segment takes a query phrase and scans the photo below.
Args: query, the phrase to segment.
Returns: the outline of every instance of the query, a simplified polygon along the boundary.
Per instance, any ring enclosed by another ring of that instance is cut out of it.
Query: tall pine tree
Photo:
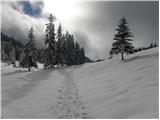
[[[27,67],[29,72],[31,69],[31,67],[35,67],[36,69],[37,65],[37,51],[35,45],[34,39],[35,39],[33,32],[34,32],[33,27],[31,27],[31,28],[28,35],[28,41],[25,46],[24,51],[24,52],[21,62],[20,60],[20,65],[23,67]]]
[[[128,25],[128,23],[125,17],[122,17],[120,20],[119,25],[118,23],[118,28],[116,30],[117,32],[114,36],[114,38],[115,42],[113,42],[112,47],[110,53],[110,55],[118,54],[121,53],[122,60],[124,60],[124,53],[127,53],[128,54],[133,52],[134,47],[132,45],[131,41],[133,41],[133,40],[129,38],[133,37],[133,35],[130,31],[130,29]]]
[[[85,51],[83,47],[81,49],[81,59],[80,64],[85,63]]]
[[[154,47],[158,47],[157,43],[155,41],[154,46]]]
[[[77,64],[78,65],[80,61],[80,47],[77,41],[76,40],[75,47],[75,56],[74,54],[75,58],[75,64]]]
[[[57,40],[57,50],[56,48],[57,52],[56,51],[57,55],[57,58],[56,56],[57,60],[57,67],[60,65],[62,65],[63,57],[63,47],[62,49],[63,45],[63,41],[64,39],[62,33],[62,28],[60,23],[59,25],[56,36]]]
[[[75,50],[74,38],[73,35],[69,34],[67,40],[66,38],[67,43],[68,55],[68,65],[72,65],[75,64],[74,58],[75,60],[74,56]]]
[[[48,20],[49,18],[49,23],[45,25],[47,26],[46,28],[45,43],[47,45],[47,49],[45,50],[45,54],[44,67],[47,68],[53,68],[56,63],[56,48],[57,50],[56,46],[55,35],[55,30],[53,22],[55,19],[51,13],[49,17]]]

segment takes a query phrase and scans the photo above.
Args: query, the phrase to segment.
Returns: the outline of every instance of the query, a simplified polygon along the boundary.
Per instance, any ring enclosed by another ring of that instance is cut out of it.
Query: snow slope
[[[147,50],[131,55],[125,56],[126,60],[125,62],[120,61],[120,57],[118,56],[110,60],[106,59],[105,61],[94,63],[87,63],[82,65],[69,67],[53,70],[40,70],[32,72],[13,72],[2,74],[2,117],[5,118],[158,118],[158,94],[159,85],[158,76],[158,47],[153,49]],[[6,72],[5,67],[2,67],[2,70]]]
[[[159,87],[158,72],[158,48],[153,48],[155,49],[146,50],[135,54],[126,56],[127,61],[122,62],[118,60],[122,57],[115,58],[101,62],[93,64],[85,64],[79,69],[75,72],[75,79],[77,83],[80,87],[80,92],[83,97],[83,101],[86,101],[90,109],[90,112],[93,118],[132,118],[158,118],[158,101],[159,95],[158,91]]]

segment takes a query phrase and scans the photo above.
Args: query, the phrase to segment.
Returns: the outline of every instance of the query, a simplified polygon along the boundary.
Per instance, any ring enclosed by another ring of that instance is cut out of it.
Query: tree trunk
[[[123,62],[124,59],[123,52],[121,52],[122,60]]]
[[[28,73],[30,71],[30,67],[29,66]]]

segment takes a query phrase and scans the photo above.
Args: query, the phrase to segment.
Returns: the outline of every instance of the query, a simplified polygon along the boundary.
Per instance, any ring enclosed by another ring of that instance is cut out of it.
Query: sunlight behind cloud
[[[71,21],[79,16],[81,16],[83,14],[82,9],[81,10],[77,3],[77,1],[71,0],[45,0],[44,3],[44,11],[49,12],[47,13],[52,13],[56,16],[57,20],[64,21],[66,22]]]

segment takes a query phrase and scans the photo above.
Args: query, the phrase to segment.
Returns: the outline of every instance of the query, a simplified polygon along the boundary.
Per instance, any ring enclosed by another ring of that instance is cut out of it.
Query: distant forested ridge
[[[20,57],[23,51],[24,45],[22,44],[23,43],[17,40],[12,37],[10,37],[1,32],[1,60],[4,61],[14,63],[15,60],[20,60]]]

